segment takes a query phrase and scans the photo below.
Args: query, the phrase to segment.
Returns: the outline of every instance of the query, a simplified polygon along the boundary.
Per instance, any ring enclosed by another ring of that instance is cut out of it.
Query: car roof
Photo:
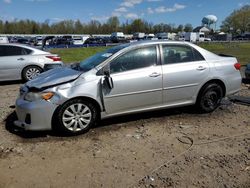
[[[166,44],[183,45],[187,45],[197,50],[203,55],[206,60],[211,59],[217,59],[218,57],[219,56],[209,51],[198,46],[197,45],[190,42],[184,41],[177,41],[161,40],[148,40],[146,41],[140,41],[131,43],[126,47],[124,48],[130,48],[144,46],[152,44],[152,45],[157,44]]]
[[[117,52],[113,53],[117,55],[113,56],[112,56],[106,60],[101,64],[96,67],[98,69],[102,67],[108,62],[113,59],[120,55],[120,54],[125,53],[130,50],[133,50],[134,48],[138,48],[151,45],[165,44],[182,45],[186,45],[191,47],[199,51],[205,59],[206,60],[214,60],[218,59],[218,55],[217,55],[202,48],[192,43],[184,41],[178,41],[160,40],[146,40],[144,41],[140,41],[129,43],[125,43],[115,47],[112,48],[115,48],[120,47],[120,48]]]
[[[132,47],[135,46],[141,46],[148,45],[153,44],[151,45],[156,44],[190,44],[189,42],[181,41],[177,41],[161,40],[144,40],[140,41],[129,43],[129,45],[127,45]]]

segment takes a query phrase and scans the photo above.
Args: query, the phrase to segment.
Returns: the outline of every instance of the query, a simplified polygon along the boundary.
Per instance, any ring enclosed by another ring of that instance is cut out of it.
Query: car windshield
[[[106,50],[106,51],[99,53],[96,54],[82,61],[79,65],[78,70],[86,72],[92,69],[100,64],[117,52],[124,48],[128,46],[128,44],[124,44]]]

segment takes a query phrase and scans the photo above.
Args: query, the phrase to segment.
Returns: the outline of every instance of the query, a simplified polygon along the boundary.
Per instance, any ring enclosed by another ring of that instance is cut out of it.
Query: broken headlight
[[[24,99],[25,100],[32,102],[34,101],[41,100],[45,100],[47,101],[51,99],[54,95],[54,93],[52,92],[41,92],[43,93],[39,92],[29,92],[25,94]]]

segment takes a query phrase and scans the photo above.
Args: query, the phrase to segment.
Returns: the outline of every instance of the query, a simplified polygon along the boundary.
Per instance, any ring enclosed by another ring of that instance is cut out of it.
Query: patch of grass
[[[223,54],[235,56],[242,65],[244,65],[248,63],[250,63],[250,42],[241,42],[243,43],[237,42],[214,43],[210,42],[212,43],[200,43],[199,46],[217,54]],[[94,55],[95,53],[103,51],[111,47],[89,47],[87,48],[80,48],[60,49],[54,49],[50,52],[55,53],[59,55],[64,63],[78,62],[83,60],[90,56]]]
[[[111,48],[109,47],[90,47],[86,48],[73,48],[57,49],[53,49],[49,51],[52,53],[58,54],[61,57],[63,62],[66,63],[79,62],[97,53],[105,50],[106,49]]]
[[[218,54],[222,54],[231,55],[237,58],[241,65],[246,65],[244,64],[250,63],[250,43],[248,42],[226,42],[222,43],[203,43],[199,44],[199,46],[208,50],[214,53]]]

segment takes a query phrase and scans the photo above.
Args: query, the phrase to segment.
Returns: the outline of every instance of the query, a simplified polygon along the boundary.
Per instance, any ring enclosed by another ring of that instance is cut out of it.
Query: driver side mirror
[[[109,89],[113,89],[114,86],[113,83],[112,77],[110,77],[110,71],[108,70],[104,70],[104,81],[107,85],[109,88]]]

